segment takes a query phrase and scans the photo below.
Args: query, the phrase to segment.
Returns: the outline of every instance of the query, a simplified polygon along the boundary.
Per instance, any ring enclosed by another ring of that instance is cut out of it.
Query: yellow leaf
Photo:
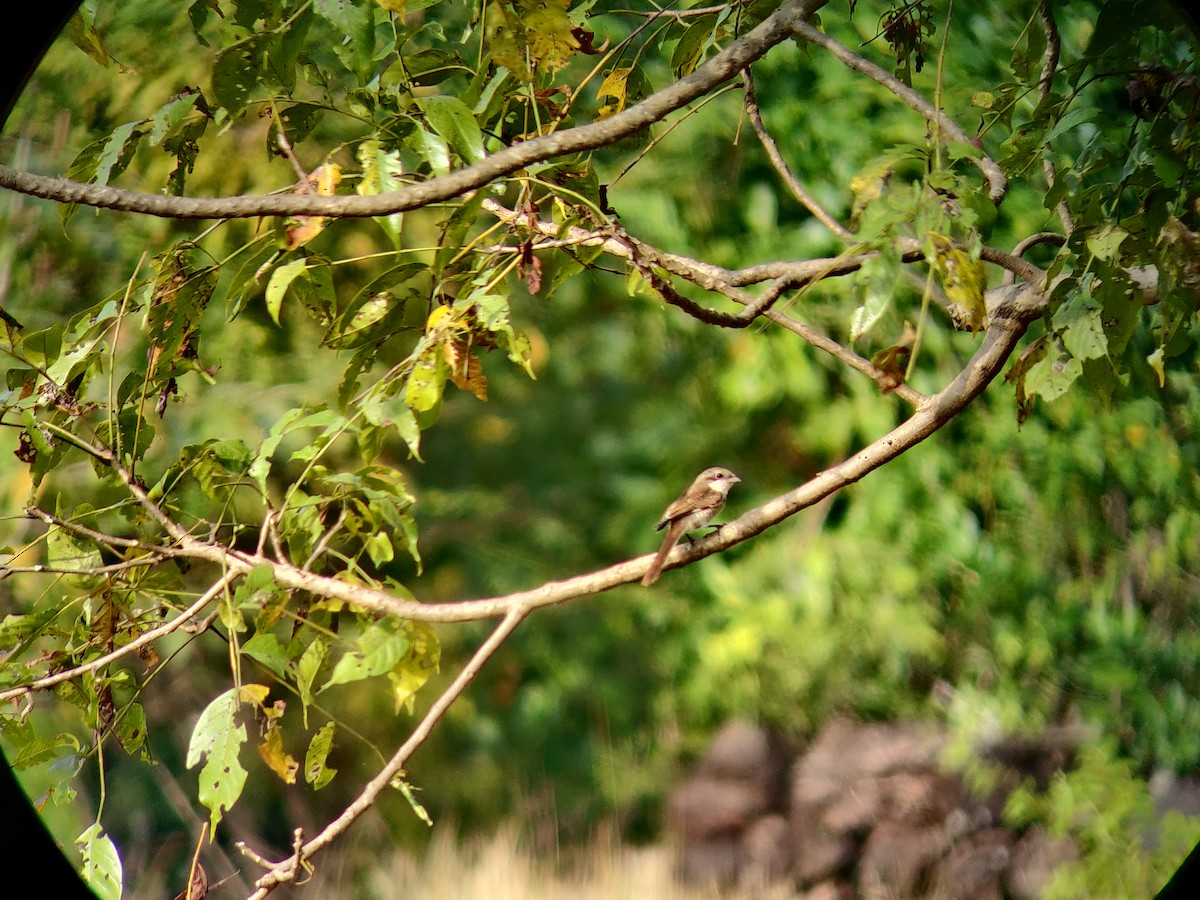
[[[986,284],[986,276],[982,262],[962,250],[947,236],[930,231],[927,236],[933,249],[934,264],[949,302],[947,311],[956,327],[974,332],[983,327],[986,314],[984,295]]]
[[[290,220],[285,230],[285,248],[290,251],[305,245],[323,231],[327,221],[324,217],[298,216]]]
[[[270,727],[264,739],[258,746],[258,752],[264,763],[287,784],[294,784],[300,764],[283,749],[281,731],[279,727]]]
[[[314,170],[309,176],[309,181],[314,185],[319,196],[332,196],[341,180],[341,166],[334,163],[327,163]]]
[[[604,79],[600,85],[597,94],[598,98],[611,96],[612,100],[604,103],[600,106],[597,115],[597,119],[607,118],[619,112],[625,108],[627,96],[628,79],[632,69],[631,67],[619,67],[612,70]]]
[[[288,224],[285,230],[285,246],[287,250],[294,250],[306,244],[322,232],[328,221],[327,217],[297,216],[288,220]],[[333,196],[341,179],[341,166],[334,163],[326,163],[310,173],[306,181],[298,186],[294,192],[298,194],[307,194],[314,190],[318,196]]]
[[[529,74],[526,63],[532,68],[561,69],[581,46],[567,11],[570,0],[518,0],[511,11],[499,2],[492,4],[492,57],[495,62],[508,68],[519,77],[528,80]]]

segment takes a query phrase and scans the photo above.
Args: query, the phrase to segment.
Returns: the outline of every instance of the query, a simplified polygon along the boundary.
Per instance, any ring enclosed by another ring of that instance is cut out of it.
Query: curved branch
[[[968,143],[974,143],[969,135],[952,119],[928,101],[925,97],[878,66],[851,51],[833,38],[826,35],[806,22],[801,22],[796,29],[798,34],[807,40],[824,48],[849,68],[866,76],[890,91],[930,122],[935,122],[942,134],[953,140]],[[985,154],[971,160],[983,173],[988,182],[990,199],[997,204],[1004,198],[1007,188],[1007,178],[997,163]]]
[[[1057,70],[1061,49],[1061,42],[1057,27],[1049,0],[1039,0],[1038,13],[1046,38],[1046,47],[1039,82],[1039,100],[1044,99],[1053,87],[1053,78]],[[1069,235],[1073,230],[1073,221],[1065,199],[1057,203],[1056,210],[1063,228]],[[1053,188],[1057,178],[1056,170],[1050,154],[1043,156],[1043,171],[1049,187]]]
[[[755,84],[751,71],[748,67],[741,73],[744,92],[744,103],[750,122],[772,165],[795,199],[837,237],[848,243],[855,241],[855,236],[822,207],[815,200],[798,180],[784,159],[776,141],[766,129],[757,100]]]
[[[687,76],[609,118],[515,144],[458,171],[390,193],[323,197],[300,194],[257,195],[220,198],[189,198],[152,194],[29,174],[0,164],[0,187],[51,200],[178,219],[224,219],[279,215],[311,215],[333,217],[377,217],[410,210],[462,195],[527,166],[556,157],[600,148],[639,132],[724,83],[781,42],[791,37],[828,0],[789,0],[765,20]]]

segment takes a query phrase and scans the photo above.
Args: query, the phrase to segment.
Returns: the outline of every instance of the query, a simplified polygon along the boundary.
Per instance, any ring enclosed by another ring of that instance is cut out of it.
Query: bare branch
[[[1051,6],[1050,0],[1039,0],[1038,11],[1046,37],[1046,47],[1039,84],[1039,99],[1044,98],[1052,88],[1061,50],[1061,42]],[[1066,203],[1065,199],[1058,203],[1056,210],[1065,232],[1069,234],[1073,231],[1073,221]],[[1043,171],[1049,187],[1053,189],[1057,176],[1052,157],[1048,153],[1043,156]]]
[[[250,900],[265,897],[281,884],[294,878],[299,863],[330,844],[349,828],[362,814],[372,807],[380,794],[400,775],[411,756],[427,738],[432,730],[492,656],[526,616],[532,607],[515,601],[510,606],[504,618],[476,651],[451,683],[436,700],[410,735],[387,763],[345,810],[310,841],[294,852],[292,856],[276,864],[254,884],[257,889]]]
[[[755,85],[751,72],[749,68],[742,71],[742,80],[745,96],[744,104],[752,126],[772,165],[795,199],[834,234],[845,242],[854,242],[855,236],[822,207],[813,198],[795,176],[784,159],[777,143],[765,127],[757,100]]]
[[[949,139],[966,143],[973,143],[971,137],[952,119],[932,104],[922,95],[878,66],[853,52],[831,37],[824,34],[806,22],[801,22],[796,26],[797,33],[807,40],[824,48],[849,68],[862,74],[889,90],[928,121],[937,125],[941,133]],[[1007,179],[997,163],[988,156],[984,154],[971,160],[983,173],[988,182],[990,199],[997,204],[1003,199],[1007,189]]]
[[[220,198],[191,198],[152,194],[29,174],[0,164],[0,186],[49,200],[179,219],[222,219],[280,215],[308,215],[332,217],[377,217],[414,209],[457,197],[537,162],[603,147],[637,133],[726,82],[778,44],[790,38],[828,0],[789,0],[756,27],[685,77],[609,118],[515,144],[463,169],[389,193],[323,197],[300,194],[255,195]]]

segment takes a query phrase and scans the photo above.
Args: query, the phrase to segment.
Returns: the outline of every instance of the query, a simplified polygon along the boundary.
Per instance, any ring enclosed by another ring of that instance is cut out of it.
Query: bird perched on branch
[[[667,529],[666,537],[641,583],[647,587],[658,580],[665,562],[671,551],[683,536],[689,532],[707,525],[723,507],[730,489],[741,479],[725,467],[711,467],[700,473],[686,491],[667,507],[655,530]]]

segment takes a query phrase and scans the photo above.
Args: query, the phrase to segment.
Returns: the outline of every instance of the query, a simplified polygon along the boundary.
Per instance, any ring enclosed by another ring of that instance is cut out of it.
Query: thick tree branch
[[[724,83],[781,42],[788,39],[828,0],[789,0],[765,20],[687,76],[609,118],[509,146],[464,169],[392,192],[374,195],[341,195],[329,197],[291,194],[213,198],[188,198],[146,193],[35,175],[0,165],[0,187],[55,201],[179,219],[224,219],[279,215],[308,215],[334,217],[378,217],[409,210],[457,197],[530,165],[554,158],[607,146],[644,129]]]

